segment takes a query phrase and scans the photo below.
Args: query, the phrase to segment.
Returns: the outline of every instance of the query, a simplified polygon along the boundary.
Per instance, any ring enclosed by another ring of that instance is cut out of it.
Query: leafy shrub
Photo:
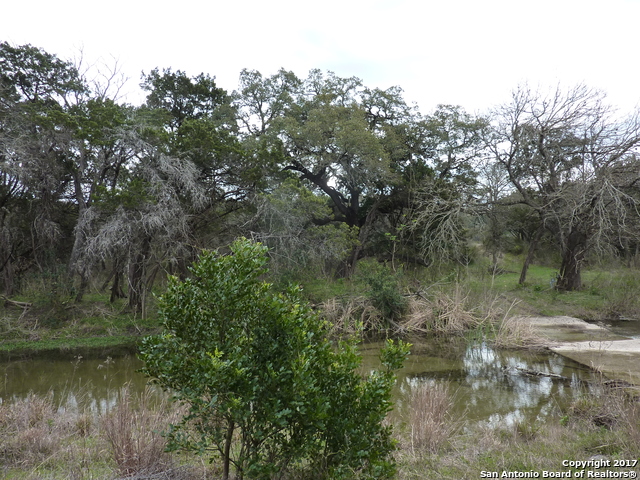
[[[390,478],[396,470],[391,455],[394,448],[390,428],[381,423],[392,406],[390,397],[395,378],[393,371],[400,367],[408,352],[408,344],[390,342],[382,354],[383,369],[363,378],[357,373],[361,361],[354,342],[342,342],[337,348],[328,341],[325,326],[302,300],[298,289],[292,287],[283,293],[275,293],[271,285],[260,280],[267,271],[266,247],[243,239],[234,242],[228,257],[205,251],[192,269],[193,278],[181,282],[174,278],[160,301],[160,317],[164,326],[164,333],[143,340],[140,356],[145,363],[143,371],[164,388],[172,391],[189,409],[188,414],[168,431],[169,448],[208,452],[222,459],[223,478],[227,479],[233,466],[237,478],[280,478],[290,472],[306,472],[306,478]]]
[[[400,285],[398,274],[392,271],[385,265],[380,264],[376,262],[362,262],[361,271],[360,275],[369,288],[368,295],[373,304],[381,313],[384,318],[392,321],[397,319],[405,313],[408,305],[407,299],[402,295]]]

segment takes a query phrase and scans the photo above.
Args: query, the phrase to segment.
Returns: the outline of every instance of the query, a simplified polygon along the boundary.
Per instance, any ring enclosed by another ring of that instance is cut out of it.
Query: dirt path
[[[640,386],[640,339],[632,339],[615,334],[603,327],[573,317],[561,316],[559,317],[518,317],[517,320],[530,325],[543,342],[550,350],[601,372],[608,378],[612,380],[621,380]]]

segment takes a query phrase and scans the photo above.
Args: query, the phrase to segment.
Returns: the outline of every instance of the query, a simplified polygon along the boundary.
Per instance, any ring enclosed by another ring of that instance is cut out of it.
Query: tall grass
[[[524,321],[519,317],[511,316],[508,312],[499,322],[491,324],[490,328],[489,339],[493,346],[497,348],[542,348],[549,343],[546,339],[542,338],[540,333],[535,331],[533,325],[529,322]]]
[[[454,406],[454,400],[447,385],[439,383],[433,384],[422,384],[411,389],[408,397],[404,423],[406,427],[400,438],[403,451],[418,457],[431,453],[435,453],[446,447],[454,436],[463,426],[461,419],[455,419],[451,413]]]
[[[480,326],[492,324],[504,318],[512,309],[504,299],[497,296],[485,295],[481,301],[476,301],[468,288],[461,285],[455,285],[450,289],[438,289],[427,294],[420,292],[405,295],[407,310],[403,316],[393,319],[386,317],[368,297],[362,296],[331,298],[319,305],[320,314],[329,324],[335,335],[382,331],[396,335],[412,334],[461,335]]]
[[[331,332],[334,336],[359,334],[363,332],[375,332],[383,330],[385,326],[381,312],[373,305],[367,297],[360,296],[349,298],[332,298],[325,301],[319,306],[320,312],[323,318],[329,322]]]
[[[104,435],[109,443],[116,466],[119,474],[125,476],[136,474],[152,474],[167,470],[171,465],[170,457],[165,451],[165,440],[161,435],[161,431],[170,423],[179,421],[180,413],[175,409],[171,409],[166,396],[160,398],[148,387],[144,392],[136,396],[132,395],[126,386],[121,389],[118,403],[107,413],[103,417],[101,422]]]
[[[189,466],[179,466],[175,457],[165,452],[165,441],[160,432],[165,429],[184,412],[171,403],[165,395],[149,389],[138,395],[132,395],[126,387],[120,391],[118,403],[102,414],[86,409],[59,407],[55,405],[52,394],[45,396],[30,394],[26,398],[0,403],[0,477],[22,479],[113,479],[117,477],[138,478],[171,478],[177,480],[205,478],[208,470],[194,462]]]
[[[468,294],[463,287],[456,285],[452,292],[438,291],[428,297],[420,295],[413,297],[409,303],[409,313],[398,323],[398,329],[403,332],[412,333],[431,333],[448,335],[455,334],[461,334],[470,329],[474,328],[484,320],[479,311],[469,307]]]

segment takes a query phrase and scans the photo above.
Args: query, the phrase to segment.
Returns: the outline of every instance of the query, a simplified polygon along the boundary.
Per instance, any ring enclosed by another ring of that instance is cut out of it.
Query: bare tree
[[[114,262],[114,289],[118,289],[119,276],[127,269],[129,305],[132,311],[144,314],[145,294],[153,284],[158,269],[176,263],[183,257],[191,239],[188,223],[193,210],[200,210],[208,201],[204,188],[198,178],[200,172],[192,162],[162,154],[132,133],[131,144],[136,153],[135,165],[129,173],[130,180],[105,195],[105,200],[89,207],[86,211],[83,224],[85,240],[76,267],[87,273],[100,262],[110,260]],[[111,202],[117,204],[115,209],[111,208]]]
[[[505,168],[509,179],[520,195],[522,202],[535,210],[545,228],[555,235],[562,255],[557,288],[561,290],[581,289],[581,269],[588,251],[596,247],[603,248],[609,235],[615,230],[627,230],[628,214],[637,215],[637,200],[626,191],[638,181],[640,172],[626,166],[640,146],[640,118],[638,112],[628,118],[622,120],[615,117],[615,111],[604,103],[605,96],[602,92],[580,85],[566,91],[558,88],[547,96],[523,86],[515,91],[511,102],[498,108],[495,113],[491,148],[496,160]]]

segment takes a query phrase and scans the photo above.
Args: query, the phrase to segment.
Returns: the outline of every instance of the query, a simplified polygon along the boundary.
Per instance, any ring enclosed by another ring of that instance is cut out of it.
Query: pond
[[[525,419],[543,419],[557,407],[569,404],[596,380],[594,373],[584,366],[556,354],[547,352],[513,351],[497,351],[483,343],[467,344],[461,339],[414,339],[408,339],[413,345],[411,355],[400,372],[395,393],[398,409],[406,408],[406,399],[409,392],[421,384],[445,383],[455,399],[455,415],[473,422],[482,422],[491,426],[508,424]],[[0,363],[0,402],[26,397],[30,391],[40,395],[52,394],[56,403],[68,408],[87,407],[98,413],[105,411],[117,402],[120,387],[128,383],[132,392],[140,392],[146,387],[146,378],[137,371],[142,365],[135,355],[110,356],[106,354],[85,352],[73,354],[6,361]],[[377,367],[379,350],[384,342],[366,342],[361,347],[364,371]]]
[[[550,352],[536,352],[521,350],[495,350],[484,343],[465,345],[455,341],[413,341],[412,354],[399,374],[396,396],[399,410],[403,408],[403,403],[412,389],[424,384],[445,383],[455,399],[454,415],[472,422],[480,422],[491,426],[506,425],[526,419],[543,419],[558,407],[567,405],[595,383],[597,377],[590,369],[569,359]],[[380,345],[370,344],[362,347],[365,358],[372,366],[376,364],[375,353]]]

